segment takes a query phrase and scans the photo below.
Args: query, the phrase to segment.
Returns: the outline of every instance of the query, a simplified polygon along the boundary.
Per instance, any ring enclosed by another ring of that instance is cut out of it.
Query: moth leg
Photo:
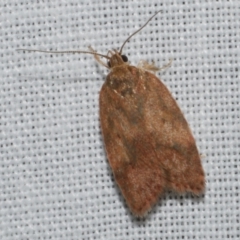
[[[154,62],[150,63],[146,62],[148,61],[142,60],[138,63],[137,68],[138,66],[138,68],[154,72],[155,73],[160,70],[160,68],[156,66],[155,66]]]
[[[161,67],[160,69],[159,67],[159,71],[162,71],[167,69],[172,65],[173,59],[171,59],[173,58],[169,59],[169,62]]]
[[[106,67],[107,68],[109,68],[109,66],[101,60],[99,56],[96,54],[94,54],[94,57],[97,62],[102,65]],[[91,52],[96,53],[98,52],[95,50],[90,46],[88,47]]]
[[[170,67],[172,63],[173,60],[171,59],[170,58],[169,62],[162,67],[160,68],[156,66],[154,62],[150,63],[146,62],[148,61],[142,60],[138,63],[138,67],[146,70],[151,71],[155,73],[158,71],[161,71],[166,69]]]

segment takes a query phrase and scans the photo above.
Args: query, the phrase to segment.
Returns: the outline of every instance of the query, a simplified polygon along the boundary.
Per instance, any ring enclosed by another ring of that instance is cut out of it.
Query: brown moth
[[[153,74],[143,69],[132,66],[125,62],[125,57],[121,56],[123,45],[120,51],[110,52],[110,57],[109,64],[111,71],[102,87],[100,94],[100,115],[102,131],[108,159],[114,174],[114,176],[128,205],[133,213],[138,216],[142,216],[146,214],[157,201],[160,194],[166,189],[170,189],[180,192],[191,192],[195,194],[199,194],[203,192],[205,187],[204,172],[200,161],[200,157],[194,139],[190,130],[188,124],[176,102],[169,91],[161,81]]]
[[[157,201],[160,195],[165,190],[170,189],[181,193],[186,192],[190,192],[197,195],[203,192],[205,187],[205,178],[198,151],[193,137],[187,122],[176,102],[167,88],[155,75],[144,69],[129,65],[126,56],[122,55],[122,51],[124,46],[129,39],[143,28],[159,12],[157,12],[138,30],[127,38],[119,51],[116,50],[110,51],[108,55],[97,54],[92,48],[90,52],[84,51],[72,51],[50,52],[53,53],[86,53],[93,54],[98,62],[110,69],[110,71],[102,88],[100,94],[100,116],[102,132],[108,159],[116,181],[131,211],[137,216],[144,216]],[[146,64],[147,70],[158,70],[152,65]],[[99,56],[108,59],[108,65],[102,62]],[[30,51],[48,52],[50,51],[32,50],[27,50]]]

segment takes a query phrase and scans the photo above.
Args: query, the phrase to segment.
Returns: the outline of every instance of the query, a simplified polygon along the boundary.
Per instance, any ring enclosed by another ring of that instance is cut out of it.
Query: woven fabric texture
[[[55,0],[51,1],[9,0],[2,0],[0,4],[1,13],[0,114],[0,240],[50,239],[54,240],[105,239],[240,239],[239,209],[240,177],[240,114],[239,95],[240,81],[239,74],[240,44],[240,0],[216,0],[182,1],[175,0],[131,1]],[[132,65],[136,65],[142,59],[161,67],[173,58],[171,67],[155,74],[168,86],[182,110],[191,128],[199,150],[202,155],[202,162],[206,175],[206,192],[204,196],[196,197],[190,194],[164,193],[150,213],[143,219],[138,219],[131,214],[115,182],[107,160],[100,128],[99,113],[99,92],[108,72],[106,68],[98,64],[91,55],[81,54],[51,54],[22,51],[15,51],[19,48],[50,50],[87,50],[90,45],[99,53],[107,54],[108,50],[119,48],[126,38],[140,27],[158,10],[162,10],[147,26],[127,43],[124,50]]]

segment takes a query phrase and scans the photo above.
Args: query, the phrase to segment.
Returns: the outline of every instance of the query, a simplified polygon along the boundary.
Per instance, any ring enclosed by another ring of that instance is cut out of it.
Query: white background
[[[240,235],[239,185],[240,179],[240,115],[239,110],[240,0],[198,1],[187,0],[123,1],[104,1],[58,0],[52,1],[2,0],[0,4],[0,42],[1,46],[0,79],[0,234],[1,240],[20,239],[51,239],[55,240],[84,239],[239,239]],[[179,104],[193,132],[200,152],[203,156],[202,161],[206,176],[207,186],[205,196],[199,198],[188,194],[179,195],[172,192],[166,192],[145,219],[138,219],[131,214],[113,178],[111,170],[108,164],[101,135],[99,117],[99,92],[109,70],[97,63],[91,55],[77,54],[50,54],[16,51],[17,48],[23,48],[49,50],[67,50],[72,49],[85,50],[90,45],[99,52],[105,54],[112,48],[119,48],[126,38],[143,24],[156,10],[163,10],[148,25],[125,46],[124,53],[135,66],[142,58],[161,67],[172,58],[174,62],[171,67],[157,74],[168,87]]]

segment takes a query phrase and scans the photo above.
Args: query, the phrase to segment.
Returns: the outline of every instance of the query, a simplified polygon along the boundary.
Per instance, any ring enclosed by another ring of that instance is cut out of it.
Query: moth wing
[[[166,87],[160,81],[155,75],[131,66],[114,70],[108,75],[107,79],[102,88],[100,95],[100,114],[102,131],[108,159],[116,180],[129,206],[134,214],[141,216],[145,214],[157,200],[160,194],[167,188],[182,192],[188,191],[197,194],[201,193],[204,188],[204,175],[196,145],[193,137],[186,121],[177,104]]]

